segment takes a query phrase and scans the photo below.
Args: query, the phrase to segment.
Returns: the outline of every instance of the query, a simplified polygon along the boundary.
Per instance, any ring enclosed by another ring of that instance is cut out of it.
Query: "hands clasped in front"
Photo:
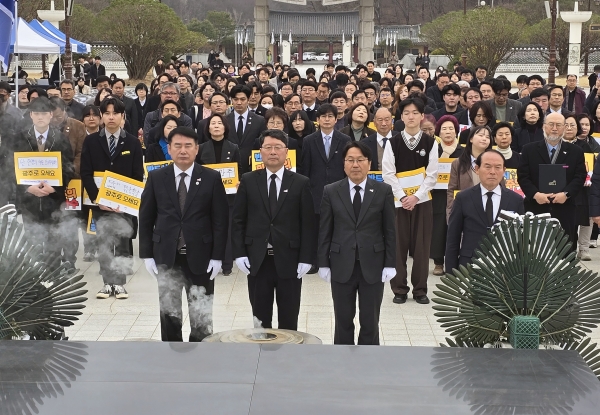
[[[396,273],[396,269],[391,267],[385,267],[382,272],[382,282],[384,283],[389,281],[395,277]],[[318,273],[321,278],[327,283],[331,283],[331,269],[327,267],[320,267]]]
[[[534,200],[539,204],[564,204],[567,199],[567,195],[563,192],[552,194],[548,194],[539,192],[534,195]]]
[[[211,259],[206,272],[211,274],[210,276],[210,280],[213,280],[220,270],[222,266],[222,261],[218,260]],[[149,274],[155,277],[159,276],[158,275],[158,270],[154,259],[151,258],[144,259],[145,266]]]

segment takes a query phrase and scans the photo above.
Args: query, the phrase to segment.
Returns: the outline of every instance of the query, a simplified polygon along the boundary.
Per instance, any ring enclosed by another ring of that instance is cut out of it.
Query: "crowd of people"
[[[126,276],[132,273],[133,240],[139,239],[139,254],[158,281],[163,340],[182,340],[181,290],[186,288],[192,330],[190,341],[199,341],[210,334],[215,275],[231,275],[234,263],[248,278],[248,293],[254,316],[262,327],[272,327],[273,302],[277,300],[279,328],[297,330],[302,276],[314,272],[331,284],[336,323],[334,343],[353,344],[356,295],[360,308],[359,344],[379,344],[378,323],[385,282],[390,282],[394,304],[406,303],[409,292],[418,304],[428,304],[429,260],[433,259],[435,276],[471,262],[481,239],[496,222],[500,211],[547,213],[558,220],[581,261],[591,260],[589,248],[596,248],[600,218],[600,174],[588,176],[585,153],[596,154],[600,146],[592,134],[600,132],[600,79],[591,75],[589,95],[577,86],[578,75],[568,75],[566,87],[548,83],[539,75],[517,77],[517,93],[505,76],[489,77],[486,67],[429,70],[429,56],[422,57],[414,71],[393,63],[380,72],[372,61],[351,68],[327,64],[321,73],[310,67],[303,77],[295,67],[270,63],[237,67],[224,63],[214,52],[209,67],[196,62],[157,60],[151,84],[139,83],[126,92],[126,81],[97,70],[81,58],[78,81],[65,79],[44,89],[31,84],[20,85],[17,107],[10,102],[11,85],[0,81],[0,155],[3,165],[0,186],[0,204],[16,203],[31,240],[73,267],[78,254],[80,228],[83,236],[83,261],[99,261],[103,285],[96,298],[127,299]],[[78,177],[92,203],[98,198],[97,173],[106,171],[146,182],[138,217],[98,203],[75,212],[65,211],[65,184]],[[16,185],[13,161],[14,152],[60,151],[64,186]],[[239,183],[235,194],[226,194],[219,172],[202,166],[237,162]],[[144,163],[163,162],[167,165],[144,176]],[[259,152],[264,168],[252,170],[253,151]],[[90,210],[97,234],[87,234]],[[409,283],[407,264],[409,254],[413,260]],[[542,165],[561,165],[563,170],[545,169]],[[549,188],[546,182],[554,181],[561,188]]]

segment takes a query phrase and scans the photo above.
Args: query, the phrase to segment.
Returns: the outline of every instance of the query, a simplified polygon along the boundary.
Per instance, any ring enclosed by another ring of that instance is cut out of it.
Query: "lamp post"
[[[70,16],[67,14],[65,17],[65,60],[64,64],[65,78],[71,80],[72,80],[72,71],[73,67],[72,62],[72,52],[70,40]]]
[[[555,78],[556,66],[555,68],[556,60],[556,29],[557,7],[557,0],[552,0],[550,8],[551,8],[551,28],[550,51],[549,56],[548,79],[548,83],[555,83]]]
[[[584,75],[588,75],[589,61],[589,55],[590,51],[589,49],[584,52]],[[579,6],[583,6],[585,2],[585,0],[579,0],[578,2]],[[588,0],[588,11],[591,11],[591,0]],[[594,0],[594,4],[597,6],[600,6],[600,0]]]

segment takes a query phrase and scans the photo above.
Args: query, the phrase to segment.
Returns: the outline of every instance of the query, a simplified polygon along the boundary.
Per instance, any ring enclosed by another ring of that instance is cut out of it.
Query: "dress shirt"
[[[553,110],[553,109],[549,107],[550,114],[551,113],[555,113],[562,114],[562,107],[557,110]]]
[[[492,196],[493,210],[493,217],[495,221],[499,212],[499,209],[502,191],[500,184],[494,189],[491,191],[495,194]],[[483,209],[485,213],[487,198],[488,200],[487,194],[488,190],[482,185],[480,185],[482,196]]]
[[[184,171],[182,170],[174,164],[175,181],[176,185],[176,190],[178,190],[180,180],[181,180],[180,174],[183,172],[187,174],[187,175],[184,180],[184,182],[188,191],[189,193],[189,191],[191,180],[192,172],[193,174],[194,165],[191,166],[191,167]]]
[[[284,171],[285,171],[285,167],[282,167],[281,169],[276,172],[271,172],[270,170],[266,169],[267,175],[267,194],[269,194],[270,185],[271,181],[271,177],[272,173],[277,175],[276,182],[277,194],[279,195],[280,193],[283,175]]]
[[[387,142],[388,144],[392,136],[392,132],[390,131],[385,137],[381,135],[377,132],[377,133],[376,139],[378,144],[381,148],[385,147],[383,145],[383,139],[386,138],[387,138]],[[386,146],[387,148],[387,143]]]
[[[385,183],[389,184],[392,188],[395,199],[401,200],[406,195],[396,176],[396,170],[395,155],[391,145],[386,145],[382,159],[382,175]],[[416,203],[422,203],[429,200],[428,194],[434,187],[437,181],[438,161],[438,144],[435,140],[431,150],[429,153],[429,161],[426,170],[426,176],[423,182],[415,194],[419,201]]]
[[[560,150],[559,146],[560,144],[560,140],[555,146],[551,146],[548,142],[546,142],[547,146],[547,150],[550,158],[551,163],[552,161],[552,153],[551,155],[552,149],[556,149],[555,154]]]
[[[321,130],[323,142],[324,147],[327,148],[327,146],[325,138],[326,136],[330,137],[329,140],[329,149],[331,152],[331,147],[333,138],[334,130],[327,134]]]
[[[106,138],[108,147],[110,150],[110,138],[112,134],[115,138],[115,149],[118,142],[119,138],[120,139],[121,130],[120,128],[113,134],[109,132],[109,131],[105,129]]]
[[[34,127],[35,136],[36,142],[40,136],[40,135],[43,136],[42,143],[44,146],[49,132],[49,128],[43,133],[41,133]]]
[[[310,106],[306,106],[304,103],[302,106],[304,111],[310,110],[314,110],[316,106],[316,101]]]
[[[351,203],[353,202],[355,194],[356,191],[354,187],[357,186],[357,184],[356,184],[349,179],[348,180],[350,191],[350,199]],[[359,185],[361,189],[360,194],[361,198],[361,202],[364,201],[364,197],[367,179],[365,178],[362,182],[358,184]]]
[[[243,123],[244,129],[242,132],[242,133],[245,131],[248,119],[249,113],[249,109],[247,108],[245,112],[242,114],[237,113],[237,112],[234,111],[234,113],[235,117],[234,122],[237,134],[237,131],[239,120],[240,115],[243,117]]]

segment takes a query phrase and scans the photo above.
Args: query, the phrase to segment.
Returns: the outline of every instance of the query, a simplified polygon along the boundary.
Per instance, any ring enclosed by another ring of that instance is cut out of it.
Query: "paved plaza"
[[[66,329],[66,333],[70,340],[83,341],[160,341],[158,293],[156,279],[147,272],[142,261],[136,257],[134,265],[134,275],[128,276],[126,288],[131,296],[126,300],[116,300],[113,296],[105,300],[96,299],[95,295],[102,285],[98,262],[88,263],[81,261],[83,249],[80,245],[77,266],[85,276],[88,300],[79,321],[73,326]],[[381,311],[380,338],[382,345],[419,346],[437,346],[447,335],[437,322],[432,305],[419,305],[410,297],[406,304],[398,305],[392,302],[393,295],[387,283]],[[231,276],[217,275],[215,280],[214,315],[214,332],[253,327],[253,320],[247,292],[246,276],[235,267]],[[332,344],[334,327],[333,308],[330,286],[315,274],[303,277],[302,297],[298,329],[317,336],[326,344]],[[590,250],[593,260],[581,264],[597,272],[600,262],[600,248]],[[434,266],[431,260],[429,283],[430,298],[441,278],[431,275]],[[187,317],[187,305],[184,301],[184,339],[188,338],[190,329]],[[600,343],[600,328],[591,333],[592,340]],[[137,256],[137,239],[134,244]],[[276,314],[273,321],[276,328]]]

